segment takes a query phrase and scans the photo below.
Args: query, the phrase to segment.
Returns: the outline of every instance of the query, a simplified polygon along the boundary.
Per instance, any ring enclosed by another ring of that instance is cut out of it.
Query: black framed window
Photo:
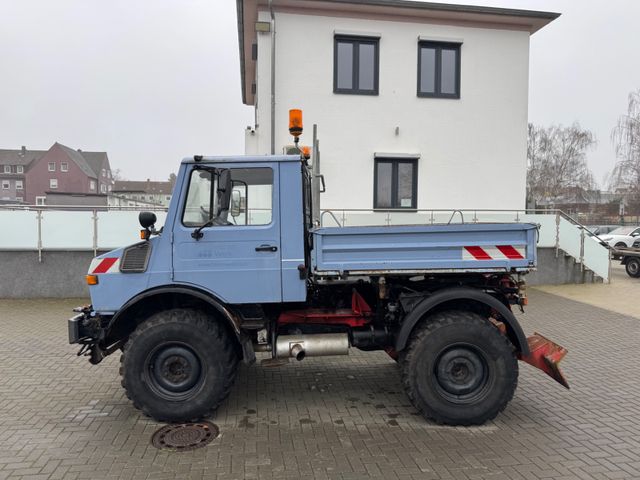
[[[370,37],[335,36],[334,45],[334,93],[370,95],[378,95],[379,68],[379,39]]]
[[[461,44],[444,42],[422,41],[418,45],[418,88],[417,93],[419,97],[444,98],[460,99],[460,84]]]
[[[396,209],[417,209],[417,159],[394,159],[378,158],[375,160],[374,181],[374,208],[379,209],[391,208]]]

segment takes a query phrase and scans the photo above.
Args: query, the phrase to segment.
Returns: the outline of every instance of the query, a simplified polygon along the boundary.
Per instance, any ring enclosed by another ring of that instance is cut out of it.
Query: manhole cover
[[[155,432],[152,437],[151,442],[156,448],[177,451],[186,451],[200,448],[205,446],[218,436],[219,430],[217,426],[209,422],[200,422],[198,423],[190,423],[166,425]]]

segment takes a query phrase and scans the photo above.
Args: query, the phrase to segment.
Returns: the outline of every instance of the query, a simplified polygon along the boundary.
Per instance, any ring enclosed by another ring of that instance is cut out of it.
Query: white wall
[[[374,152],[421,154],[418,164],[418,208],[491,208],[512,209],[525,208],[526,148],[529,32],[451,26],[276,13],[276,153],[282,153],[282,146],[293,143],[287,131],[288,109],[302,108],[306,128],[300,143],[311,145],[311,125],[318,124],[321,147],[321,169],[327,181],[327,192],[321,196],[321,208],[373,208]],[[335,30],[355,32],[373,32],[381,34],[379,96],[333,94],[333,51]],[[461,96],[459,100],[418,98],[416,94],[417,76],[417,44],[419,36],[441,39],[461,40]],[[257,153],[270,153],[270,34],[258,34],[257,97],[257,129],[253,139]],[[260,20],[269,20],[267,12],[261,12]]]

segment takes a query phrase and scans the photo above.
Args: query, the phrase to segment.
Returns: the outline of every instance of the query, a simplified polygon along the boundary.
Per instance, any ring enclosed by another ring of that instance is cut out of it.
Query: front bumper
[[[70,344],[80,344],[81,346],[78,356],[84,355],[89,357],[90,363],[95,364],[99,363],[105,357],[121,347],[122,341],[114,342],[112,346],[108,344],[107,333],[111,318],[110,316],[102,316],[93,311],[91,306],[85,306],[74,309],[78,314],[73,317],[68,319],[68,336]]]
[[[82,313],[68,319],[68,329],[69,343],[72,344],[80,343],[82,337],[80,333],[81,323],[84,319],[85,315],[86,314]]]
[[[105,331],[104,327],[106,323],[102,317],[94,312],[91,305],[88,305],[80,307],[74,308],[74,312],[79,313],[73,317],[68,319],[68,335],[70,344],[92,344],[104,339]]]

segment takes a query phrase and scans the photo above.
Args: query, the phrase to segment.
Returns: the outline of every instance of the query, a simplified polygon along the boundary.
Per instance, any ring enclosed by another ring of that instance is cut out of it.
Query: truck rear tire
[[[234,338],[230,336],[224,327],[201,311],[189,309],[173,309],[156,313],[136,328],[125,345],[121,359],[120,373],[127,396],[139,410],[159,421],[168,422],[192,421],[210,415],[228,395],[235,379],[239,358]]]
[[[640,258],[636,257],[627,258],[625,266],[626,272],[630,277],[635,278],[640,277]]]
[[[467,311],[448,311],[435,314],[416,327],[402,357],[402,377],[405,390],[413,405],[427,418],[441,424],[454,425],[480,425],[492,419],[503,410],[511,399],[517,386],[518,366],[513,345],[496,327],[480,315]]]

